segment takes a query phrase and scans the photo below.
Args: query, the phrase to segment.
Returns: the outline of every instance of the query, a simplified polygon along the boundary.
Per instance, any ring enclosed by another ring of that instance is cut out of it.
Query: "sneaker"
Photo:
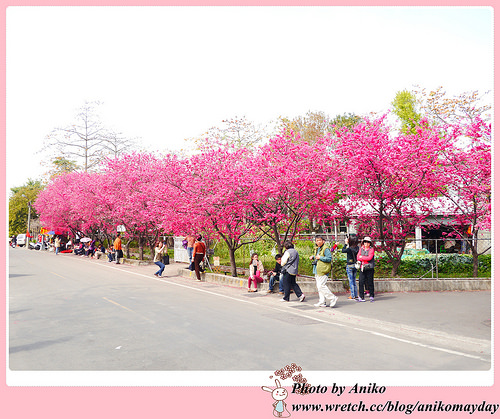
[[[268,289],[267,292],[268,293],[272,293],[273,291]]]
[[[317,302],[319,303],[315,303],[314,306],[317,307],[326,307],[326,303]]]
[[[374,302],[374,297],[370,297],[370,302]]]
[[[350,296],[347,298],[350,300],[356,300],[357,298]]]
[[[283,291],[279,291],[279,294],[283,295],[285,293]]]
[[[288,302],[290,301],[283,299],[285,298],[283,298],[278,301],[283,302]]]
[[[299,301],[302,302],[305,300],[305,295],[303,294],[299,297]]]
[[[334,307],[338,299],[338,297],[334,296],[335,297],[331,300],[330,305],[330,307]]]
[[[360,297],[359,296],[357,301],[360,302],[365,302],[365,299],[363,299]]]

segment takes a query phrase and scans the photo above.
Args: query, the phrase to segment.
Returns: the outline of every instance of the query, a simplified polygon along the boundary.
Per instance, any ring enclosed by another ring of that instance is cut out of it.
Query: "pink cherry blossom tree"
[[[139,259],[143,259],[144,246],[148,246],[152,252],[163,231],[161,221],[163,216],[160,203],[163,198],[159,193],[159,173],[162,164],[153,155],[144,153],[134,153],[120,158],[107,161],[105,173],[107,180],[105,189],[101,191],[102,202],[110,209],[106,212],[108,219],[108,223],[112,225],[115,231],[118,225],[123,225],[126,229],[128,240],[126,247],[128,253],[128,245],[132,239],[137,240],[139,251]]]
[[[459,133],[458,141],[452,147],[448,147],[442,154],[441,176],[443,180],[441,184],[440,192],[446,200],[446,210],[454,221],[454,233],[456,237],[470,242],[473,259],[473,275],[478,276],[479,230],[491,230],[491,125],[477,118],[473,123],[459,125],[457,129]],[[483,246],[482,254],[491,247]],[[465,145],[463,137],[468,139]]]
[[[255,234],[255,225],[252,205],[258,194],[257,186],[254,182],[251,154],[245,149],[234,149],[229,148],[208,151],[194,156],[179,166],[175,166],[175,173],[170,172],[169,190],[175,189],[176,193],[169,204],[175,209],[177,226],[176,230],[193,231],[219,237],[228,246],[232,275],[237,276],[235,252],[241,247],[257,241],[261,238],[263,234]]]
[[[437,169],[441,163],[440,155],[450,144],[455,134],[442,133],[439,129],[428,126],[424,121],[415,128],[415,133],[400,133],[394,136],[383,118],[368,120],[354,127],[352,131],[344,129],[337,132],[338,138],[336,142],[334,152],[339,160],[339,165],[345,168],[342,174],[342,180],[347,198],[343,200],[344,207],[359,224],[359,233],[372,235],[375,240],[380,242],[381,249],[386,253],[392,265],[392,275],[396,276],[404,250],[406,238],[414,232],[416,226],[420,225],[432,211],[431,198],[437,196],[442,179]]]
[[[338,198],[338,188],[333,181],[332,173],[337,170],[336,162],[329,153],[328,144],[322,138],[311,144],[302,140],[299,135],[287,131],[271,139],[268,143],[260,148],[259,152],[252,161],[254,183],[257,187],[258,195],[252,204],[254,220],[259,229],[276,243],[279,253],[283,252],[283,245],[286,240],[293,240],[300,231],[310,228],[310,221],[331,217]]]

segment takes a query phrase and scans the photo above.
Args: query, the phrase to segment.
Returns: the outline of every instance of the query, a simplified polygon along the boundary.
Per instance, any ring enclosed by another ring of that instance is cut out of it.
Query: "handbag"
[[[354,265],[355,269],[359,270],[361,267],[361,261],[356,261]]]

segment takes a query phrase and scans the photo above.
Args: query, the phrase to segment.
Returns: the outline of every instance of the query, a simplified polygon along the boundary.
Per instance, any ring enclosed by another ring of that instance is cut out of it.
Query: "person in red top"
[[[375,265],[374,256],[374,248],[370,237],[365,237],[363,240],[362,245],[357,255],[357,261],[361,261],[361,268],[359,278],[359,286],[358,301],[363,302],[365,301],[364,296],[365,283],[370,294],[370,302],[374,302],[374,269]]]
[[[202,240],[202,236],[198,236],[194,244],[193,249],[193,261],[197,279],[199,281],[201,281],[200,266],[200,264],[204,259],[206,251],[206,248],[205,244],[200,240]]]

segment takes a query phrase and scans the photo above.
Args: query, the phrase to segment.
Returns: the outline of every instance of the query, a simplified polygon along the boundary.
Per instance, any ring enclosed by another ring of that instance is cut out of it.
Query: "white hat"
[[[364,237],[363,242],[366,242],[364,241],[372,243],[372,241],[370,237],[369,236],[365,236],[367,237]]]

